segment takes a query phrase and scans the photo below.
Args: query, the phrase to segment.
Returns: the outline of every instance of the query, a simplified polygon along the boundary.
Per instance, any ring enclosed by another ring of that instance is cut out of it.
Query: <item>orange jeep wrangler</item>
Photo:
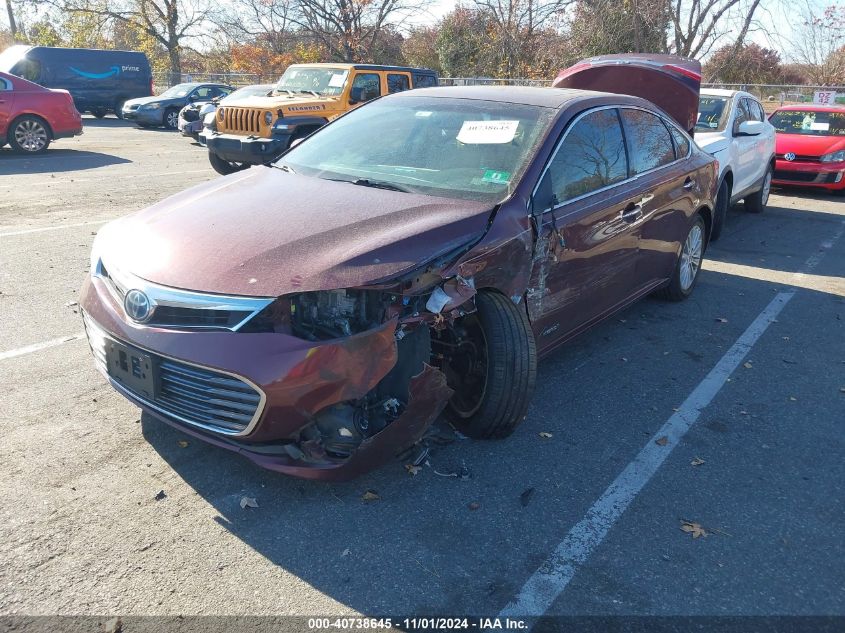
[[[291,143],[308,135],[329,121],[363,103],[382,95],[420,87],[438,86],[438,78],[434,71],[428,69],[379,65],[315,63],[291,65],[284,73],[270,96],[249,98],[232,106],[218,107],[212,128],[204,130],[211,164],[218,173],[227,174],[258,164],[265,164],[274,160],[290,147]]]

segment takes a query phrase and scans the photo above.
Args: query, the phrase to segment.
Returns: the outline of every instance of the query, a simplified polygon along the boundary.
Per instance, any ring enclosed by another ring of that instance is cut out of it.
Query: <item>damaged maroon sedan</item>
[[[213,180],[106,226],[97,236],[81,301],[84,321],[97,365],[118,391],[155,417],[276,471],[307,478],[347,478],[377,466],[418,441],[442,411],[459,430],[475,438],[507,437],[524,418],[534,386],[537,357],[646,294],[657,291],[673,301],[687,297],[694,288],[709,235],[717,169],[689,138],[698,103],[697,64],[659,57],[609,60],[608,64],[626,63],[644,90],[655,74],[677,81],[677,90],[651,96],[663,108],[636,96],[553,88],[433,88],[394,94],[360,107],[319,130],[272,165]],[[601,62],[588,67],[590,88],[600,87],[595,71]],[[566,79],[577,86],[577,71]]]

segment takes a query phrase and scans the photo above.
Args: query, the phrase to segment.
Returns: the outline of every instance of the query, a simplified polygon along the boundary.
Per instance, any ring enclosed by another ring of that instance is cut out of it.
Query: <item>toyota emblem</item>
[[[152,305],[150,300],[146,294],[141,291],[136,289],[132,289],[126,293],[124,300],[124,308],[127,315],[133,320],[137,322],[144,322],[149,318],[152,312]]]
[[[785,160],[790,161],[794,161],[796,157],[796,153],[789,152],[784,155]]]

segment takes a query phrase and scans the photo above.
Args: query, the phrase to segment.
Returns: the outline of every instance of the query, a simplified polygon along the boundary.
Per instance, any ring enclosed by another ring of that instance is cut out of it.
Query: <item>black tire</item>
[[[12,122],[8,129],[7,141],[14,152],[28,154],[35,154],[45,152],[51,141],[51,134],[49,126],[42,118],[32,115],[24,115]]]
[[[216,172],[222,175],[227,175],[249,168],[251,164],[245,163],[238,163],[225,160],[220,157],[210,150],[208,154],[210,164]]]
[[[706,244],[706,225],[700,214],[696,214],[685,238],[669,284],[656,293],[660,298],[671,301],[682,301],[690,296],[700,275],[701,265]],[[693,271],[691,271],[692,276],[691,283],[685,276],[684,268],[689,265],[690,257],[684,257],[692,239],[694,243],[694,234],[697,231],[700,240],[698,260]]]
[[[125,100],[118,100],[114,106],[114,113],[117,119],[123,120],[124,118],[123,111],[123,107],[125,103]]]
[[[97,119],[101,119],[105,117],[107,113],[107,110],[103,108],[99,108],[91,110],[91,114]]]
[[[473,368],[463,373],[460,351],[453,353],[444,369],[455,393],[446,409],[446,415],[454,426],[469,437],[481,439],[503,438],[509,436],[524,419],[535,386],[536,374],[536,344],[527,316],[522,308],[501,294],[483,291],[476,296],[477,312],[462,318],[446,336],[457,336],[458,346],[452,349],[459,350],[469,342],[471,351],[469,366]]]
[[[711,233],[710,240],[714,241],[718,240],[724,227],[726,220],[728,210],[730,206],[730,189],[727,181],[723,181],[720,187],[716,198],[713,225]]]
[[[772,168],[770,164],[764,176],[763,183],[760,190],[749,196],[744,199],[745,207],[748,212],[753,213],[763,213],[768,201],[773,173]]]
[[[162,124],[166,129],[171,130],[176,130],[178,127],[178,117],[179,111],[174,108],[170,108],[164,111],[162,120]]]

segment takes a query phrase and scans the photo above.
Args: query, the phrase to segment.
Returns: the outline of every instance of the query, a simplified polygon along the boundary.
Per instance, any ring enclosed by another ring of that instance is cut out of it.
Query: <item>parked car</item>
[[[134,121],[141,127],[163,127],[173,130],[177,130],[179,111],[189,103],[196,102],[207,102],[224,94],[230,93],[234,88],[225,84],[207,83],[182,83],[169,88],[160,95],[130,100],[123,105],[123,118]]]
[[[256,97],[234,107],[222,107],[217,110],[216,129],[207,136],[210,163],[217,172],[225,175],[252,166],[271,162],[287,149],[294,141],[305,137],[329,121],[349,110],[379,96],[421,87],[429,87],[438,85],[437,75],[431,69],[357,64],[295,64],[287,68],[270,97]]]
[[[73,98],[67,90],[48,89],[17,76],[0,71],[0,148],[8,143],[14,151],[21,153],[38,153],[46,150],[53,140],[82,134],[83,128],[81,116],[74,106]]]
[[[206,102],[195,102],[189,104],[180,110],[178,128],[183,135],[191,137],[205,145],[204,136],[201,140],[200,136],[206,120],[210,126],[214,125],[214,113],[221,102],[232,103],[254,96],[269,96],[273,90],[273,84],[260,84],[240,88],[228,94],[223,94]]]
[[[122,106],[126,100],[152,95],[152,73],[147,57],[143,52],[127,51],[16,45],[5,50],[0,56],[0,71],[11,73],[48,88],[66,89],[72,95],[76,109],[81,112],[89,112],[102,119],[109,111],[122,118]]]
[[[720,170],[720,185],[711,240],[716,240],[721,234],[729,207],[742,199],[747,212],[761,213],[768,202],[775,162],[775,129],[767,120],[762,104],[751,94],[741,91],[714,89],[703,89],[701,93],[698,118],[695,129],[695,140],[700,147],[718,159]]]
[[[777,158],[773,183],[779,186],[798,186],[819,188],[842,195],[845,190],[845,106],[820,106],[802,105],[781,107],[771,115],[770,122],[777,131]]]
[[[265,467],[303,478],[343,479],[378,465],[417,441],[443,409],[459,429],[474,438],[501,438],[513,432],[525,415],[534,386],[537,358],[636,300],[656,291],[669,300],[683,300],[694,291],[710,232],[718,178],[716,160],[696,146],[689,134],[697,112],[698,62],[660,57],[628,66],[632,89],[650,95],[663,109],[643,98],[573,89],[498,87],[454,87],[413,90],[385,96],[324,126],[272,164],[199,185],[136,214],[111,222],[98,233],[80,303],[95,362],[118,391],[151,415],[208,442],[238,452]],[[670,78],[676,90],[650,92]]]

